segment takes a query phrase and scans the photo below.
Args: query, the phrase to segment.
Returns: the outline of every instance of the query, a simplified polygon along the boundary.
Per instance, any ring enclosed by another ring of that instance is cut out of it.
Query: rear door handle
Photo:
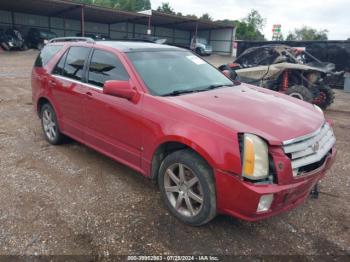
[[[86,96],[91,99],[92,99],[92,95],[93,96],[91,92],[86,92]]]

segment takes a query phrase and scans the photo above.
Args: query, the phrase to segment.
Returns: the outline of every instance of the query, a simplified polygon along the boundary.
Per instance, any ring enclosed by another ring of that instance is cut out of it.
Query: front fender
[[[160,100],[153,98],[149,96],[145,96],[143,118],[148,120],[144,122],[144,128],[142,133],[143,139],[142,166],[146,176],[151,176],[152,164],[152,160],[159,147],[169,142],[174,142],[182,144],[190,148],[201,156],[214,169],[222,170],[230,173],[237,174],[241,174],[241,164],[239,146],[237,133],[215,122],[196,114],[187,111],[180,107],[167,105],[163,104]]]

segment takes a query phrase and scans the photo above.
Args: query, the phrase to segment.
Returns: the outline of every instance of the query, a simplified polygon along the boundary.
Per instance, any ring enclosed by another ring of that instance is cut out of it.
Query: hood
[[[221,88],[209,91],[167,98],[173,103],[186,109],[197,113],[206,118],[216,122],[229,128],[236,132],[252,133],[264,138],[272,145],[279,145],[284,141],[305,135],[313,132],[322,126],[325,121],[323,114],[316,110],[312,105],[302,101],[273,91],[245,84],[242,84],[238,86]]]

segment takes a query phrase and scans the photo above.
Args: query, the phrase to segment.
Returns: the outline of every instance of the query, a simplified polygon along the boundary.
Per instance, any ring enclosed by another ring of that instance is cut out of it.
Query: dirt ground
[[[138,255],[142,254],[155,255],[168,254],[187,255],[191,254],[236,255],[350,255],[350,95],[341,91],[336,92],[335,103],[325,114],[333,120],[337,140],[338,156],[335,164],[321,184],[321,193],[318,200],[309,199],[301,206],[291,211],[266,220],[254,223],[245,222],[226,216],[219,216],[210,223],[201,227],[192,227],[184,225],[169,214],[163,205],[157,187],[148,180],[130,169],[74,141],[61,146],[50,146],[43,138],[39,120],[33,112],[31,99],[30,72],[37,52],[33,50],[22,52],[0,53],[0,255],[47,254],[56,255],[61,254],[110,255],[125,254]]]

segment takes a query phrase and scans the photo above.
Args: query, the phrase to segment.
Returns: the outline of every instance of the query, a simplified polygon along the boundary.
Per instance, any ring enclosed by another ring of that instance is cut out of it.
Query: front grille
[[[328,123],[325,123],[322,127],[315,132],[311,134],[283,142],[283,149],[286,154],[290,157],[294,176],[298,175],[306,170],[310,172],[313,167],[318,166],[314,164],[316,163],[324,162],[325,157],[330,151],[334,145],[336,140],[332,130]]]

